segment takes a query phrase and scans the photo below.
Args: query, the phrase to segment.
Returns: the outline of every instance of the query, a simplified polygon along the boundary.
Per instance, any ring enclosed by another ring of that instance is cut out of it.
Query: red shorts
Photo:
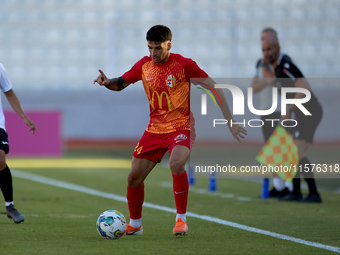
[[[177,145],[183,145],[191,149],[195,139],[195,132],[190,132],[190,130],[180,130],[182,131],[177,131],[170,133],[162,134],[158,134],[152,133],[145,131],[142,137],[139,142],[135,148],[133,155],[136,158],[140,158],[147,159],[155,163],[159,163],[168,149],[171,156],[172,149]]]

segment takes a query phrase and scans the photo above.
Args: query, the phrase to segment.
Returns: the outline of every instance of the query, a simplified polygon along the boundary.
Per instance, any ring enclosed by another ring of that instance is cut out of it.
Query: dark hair
[[[171,41],[172,39],[172,34],[171,30],[167,27],[163,25],[155,25],[149,29],[146,35],[146,40],[149,41],[160,42]]]
[[[264,28],[262,31],[262,33],[267,32],[271,33],[273,35],[269,38],[265,38],[265,40],[271,40],[271,43],[274,45],[279,45],[278,37],[277,34],[276,30],[272,29],[274,28],[266,27],[268,28]]]
[[[270,27],[267,27],[263,29],[262,32],[263,33],[264,32],[268,32],[272,33],[275,37],[277,37],[277,33],[275,29],[274,31],[274,29]]]

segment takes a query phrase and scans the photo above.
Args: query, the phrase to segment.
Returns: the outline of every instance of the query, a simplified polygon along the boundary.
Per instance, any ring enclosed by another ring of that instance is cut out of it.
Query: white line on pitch
[[[235,199],[239,201],[251,201],[251,199],[250,197],[246,197],[236,196],[234,194],[228,193],[222,193],[215,191],[216,192],[211,192],[207,189],[200,188],[196,188],[192,186],[190,186],[189,189],[189,191],[194,193],[201,194],[209,195],[214,196],[218,196],[222,198],[231,198]],[[173,186],[172,182],[170,182],[164,181],[166,182],[161,182],[160,185],[162,187],[168,188],[172,188]]]
[[[205,215],[201,215],[191,212],[187,212],[187,216],[232,227],[235,228],[269,236],[302,244],[309,246],[340,253],[340,248],[338,247],[326,245],[314,242],[307,241],[302,239],[292,237],[252,227],[217,218]],[[90,188],[66,182],[53,179],[46,177],[16,170],[11,170],[13,176],[20,178],[54,186],[84,193],[97,196],[111,199],[122,202],[127,202],[126,197],[121,196],[110,193],[104,192]],[[142,206],[163,211],[174,213],[176,213],[176,209],[164,206],[154,204],[146,202]]]

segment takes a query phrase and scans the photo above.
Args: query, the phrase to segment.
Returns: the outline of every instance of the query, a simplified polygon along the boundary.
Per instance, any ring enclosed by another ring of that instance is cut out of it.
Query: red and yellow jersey
[[[209,76],[192,60],[184,57],[178,54],[171,53],[167,62],[160,65],[153,62],[150,56],[146,56],[140,60],[127,72],[122,76],[126,82],[133,83],[142,80],[144,88],[150,104],[150,120],[146,130],[152,133],[156,133],[160,134],[174,132],[180,130],[190,130],[190,78],[206,78]]]

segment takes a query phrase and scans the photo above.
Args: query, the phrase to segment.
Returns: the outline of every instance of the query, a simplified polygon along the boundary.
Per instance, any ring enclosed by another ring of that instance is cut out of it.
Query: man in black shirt
[[[306,115],[294,104],[287,105],[286,115],[281,115],[281,120],[288,119],[292,119],[292,113],[294,113],[296,122],[298,123],[291,132],[298,147],[299,155],[299,170],[293,181],[293,192],[292,192],[278,200],[283,201],[316,202],[322,202],[319,194],[318,194],[310,163],[306,156],[306,152],[309,146],[313,143],[313,139],[315,131],[322,118],[322,107],[313,93],[309,85],[301,72],[291,60],[290,58],[284,55],[280,54],[280,46],[277,38],[273,37],[262,42],[263,60],[273,65],[274,71],[264,66],[264,72],[265,80],[274,81],[279,90],[284,87],[295,87],[307,89],[311,94],[310,100],[302,105],[312,114],[310,115]],[[308,184],[309,194],[304,200],[302,197],[300,186],[300,175],[302,174]],[[287,93],[287,98],[301,99],[305,97],[305,93]]]
[[[272,89],[275,85],[274,80],[270,79],[264,79],[264,75],[265,76],[268,69],[274,72],[274,68],[270,63],[266,61],[262,58],[257,61],[256,66],[256,71],[255,75],[252,80],[253,93],[259,93],[259,103],[258,110],[267,110],[271,108],[272,102]],[[266,119],[281,119],[281,112],[280,101],[278,97],[278,106],[275,112],[268,115],[262,115],[261,120],[263,121],[262,130],[265,142],[267,141],[277,126],[278,122],[274,122],[266,121]],[[282,197],[286,195],[293,190],[293,186],[291,182],[286,182],[275,174],[273,176],[273,187],[269,193],[269,197],[273,198]],[[277,39],[277,33],[274,29],[267,27],[269,28],[264,28],[261,32],[261,43],[273,37]],[[290,59],[286,54],[282,55]]]

